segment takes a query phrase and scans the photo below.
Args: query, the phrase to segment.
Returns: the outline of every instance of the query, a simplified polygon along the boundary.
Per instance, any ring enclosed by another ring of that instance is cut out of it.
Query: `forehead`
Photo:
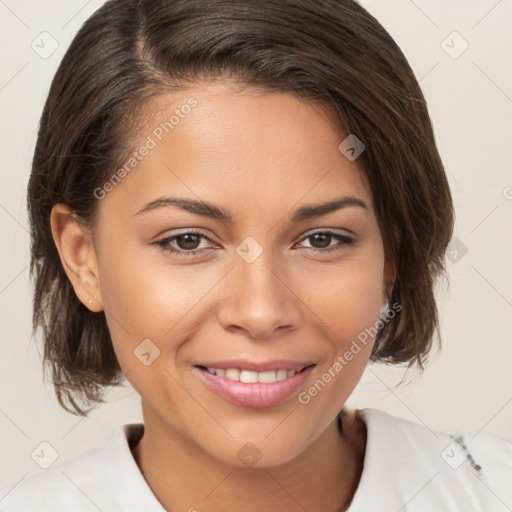
[[[240,88],[228,82],[191,84],[186,90],[160,96],[152,100],[141,114],[144,122],[133,148],[132,156],[125,166],[126,172],[121,182],[108,195],[108,201],[135,213],[148,202],[165,195],[179,196],[231,204],[243,214],[250,209],[254,212],[279,214],[297,203],[317,203],[345,195],[360,196],[371,208],[371,193],[358,162],[348,160],[338,147],[347,136],[327,106],[301,99],[292,94],[251,87]]]

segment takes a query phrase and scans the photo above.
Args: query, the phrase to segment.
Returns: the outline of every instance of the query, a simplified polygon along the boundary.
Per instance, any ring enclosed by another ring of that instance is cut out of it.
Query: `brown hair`
[[[69,47],[52,82],[41,120],[28,189],[28,206],[31,229],[31,276],[35,281],[33,332],[42,327],[45,366],[49,364],[59,404],[73,414],[87,415],[74,398],[89,405],[102,401],[104,387],[119,384],[124,378],[114,352],[104,312],[93,313],[79,301],[65,272],[51,233],[50,216],[53,205],[65,202],[85,226],[94,229],[98,204],[93,192],[126,160],[140,125],[144,107],[152,97],[185,87],[195,80],[231,77],[244,84],[293,93],[308,101],[323,101],[334,112],[347,133],[355,134],[367,147],[358,160],[370,184],[386,253],[396,261],[397,274],[389,304],[400,303],[401,309],[380,331],[370,360],[388,363],[416,363],[422,370],[436,333],[440,341],[434,288],[437,277],[444,272],[444,254],[453,230],[453,207],[444,168],[437,149],[425,98],[403,53],[381,24],[354,0],[109,0],[85,22]]]

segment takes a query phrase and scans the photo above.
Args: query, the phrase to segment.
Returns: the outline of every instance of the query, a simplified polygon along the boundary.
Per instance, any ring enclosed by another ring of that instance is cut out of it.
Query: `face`
[[[369,187],[356,161],[350,161],[337,148],[348,135],[340,130],[327,110],[286,93],[237,90],[226,82],[197,85],[179,93],[159,98],[152,106],[151,119],[135,147],[137,164],[114,186],[99,200],[99,218],[95,239],[95,271],[98,280],[89,282],[89,292],[104,308],[117,357],[127,379],[142,398],[144,417],[161,431],[183,439],[213,458],[240,467],[240,449],[249,442],[257,447],[261,466],[277,466],[298,456],[327,430],[360,378],[371,353],[373,338],[354,344],[360,334],[376,323],[390,275]],[[311,209],[338,200],[337,208]]]

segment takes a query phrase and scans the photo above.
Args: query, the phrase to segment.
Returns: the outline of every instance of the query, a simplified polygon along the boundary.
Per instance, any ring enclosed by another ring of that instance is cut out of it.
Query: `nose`
[[[229,274],[225,283],[225,287],[217,312],[217,318],[220,324],[227,330],[243,332],[246,336],[256,339],[266,339],[272,337],[279,329],[279,333],[298,328],[302,317],[299,298],[295,295],[287,273],[280,266],[278,271],[265,256],[265,251],[256,261],[249,263],[240,258],[235,261],[235,267]]]

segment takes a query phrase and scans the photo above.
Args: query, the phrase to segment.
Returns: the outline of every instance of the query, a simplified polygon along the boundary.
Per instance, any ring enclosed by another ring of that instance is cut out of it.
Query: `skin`
[[[227,81],[192,84],[188,90],[161,97],[152,103],[141,143],[192,96],[199,103],[99,204],[99,222],[92,234],[79,227],[65,204],[55,205],[52,214],[52,231],[61,259],[79,299],[93,311],[105,311],[116,355],[127,380],[140,395],[146,433],[132,453],[150,487],[166,510],[226,511],[242,508],[249,511],[343,510],[349,505],[360,479],[364,450],[337,428],[336,417],[362,375],[371,353],[373,339],[305,406],[297,401],[297,394],[275,406],[256,409],[235,405],[220,397],[202,382],[193,366],[200,361],[240,358],[262,361],[278,358],[310,361],[316,365],[301,390],[311,387],[367,326],[373,326],[394,280],[394,265],[385,259],[383,244],[372,202],[372,194],[357,161],[349,161],[337,148],[346,136],[327,109],[282,92],[238,88]],[[170,205],[136,216],[146,204],[164,195],[209,201],[232,213],[232,226]],[[294,224],[290,217],[302,205],[322,203],[343,196],[359,197],[368,207],[351,206]],[[153,243],[189,229],[194,228],[209,238],[189,242],[178,239],[169,243],[175,248],[204,253],[191,256],[170,254]],[[147,367],[133,353],[144,339],[150,339],[161,354]],[[264,251],[250,264],[235,251],[249,235]],[[329,228],[356,241],[345,245],[335,237],[323,242],[303,235]],[[250,441],[262,458],[250,468],[236,454]],[[327,245],[340,250],[324,252]]]

